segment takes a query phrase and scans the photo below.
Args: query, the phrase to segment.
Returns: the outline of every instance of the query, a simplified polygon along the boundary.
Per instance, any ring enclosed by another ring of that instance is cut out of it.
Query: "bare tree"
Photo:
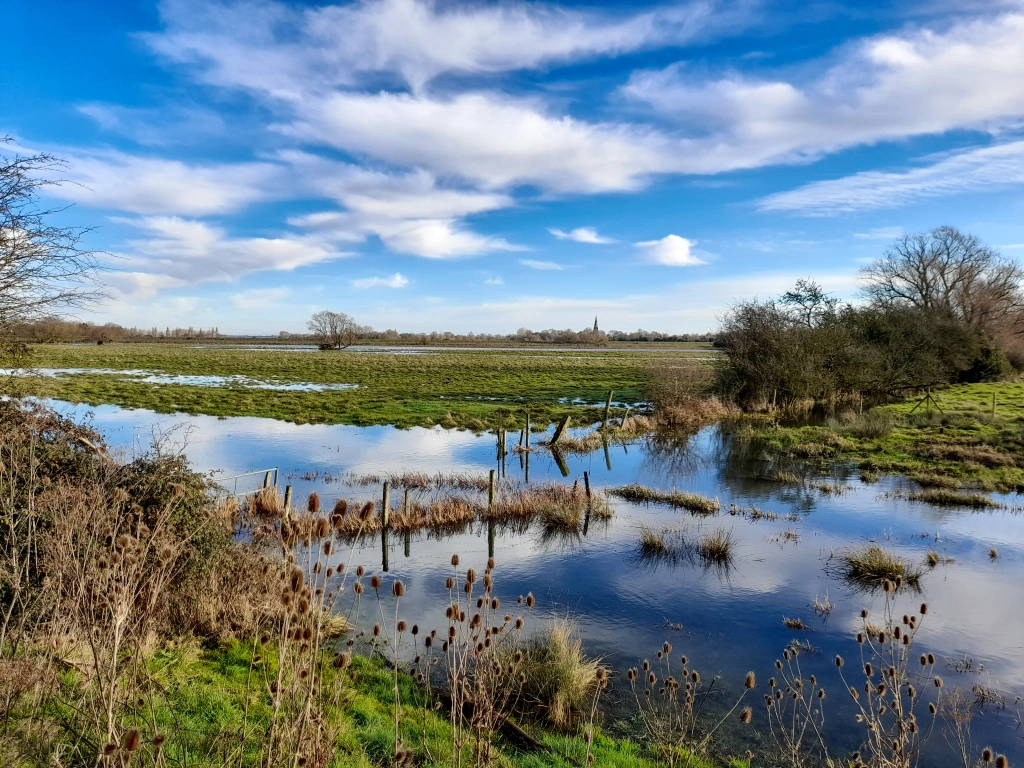
[[[346,314],[324,310],[314,314],[311,319],[307,322],[307,326],[322,347],[336,349],[345,348],[352,345],[357,339],[360,328],[353,318]]]
[[[1014,333],[1024,332],[1024,292],[1021,288],[1024,272],[1020,263],[983,244],[978,238],[949,226],[942,226],[925,233],[901,236],[882,257],[860,271],[867,282],[865,292],[869,299],[881,307],[911,307],[941,314],[991,335],[1010,330]]]
[[[60,314],[71,309],[79,308],[102,295],[94,288],[98,265],[95,253],[80,247],[81,239],[87,229],[55,226],[49,222],[58,210],[42,208],[39,203],[40,191],[47,186],[61,183],[51,177],[62,168],[62,161],[50,155],[10,156],[0,154],[0,330],[8,329],[14,324]],[[0,144],[9,143],[9,138],[0,137]]]

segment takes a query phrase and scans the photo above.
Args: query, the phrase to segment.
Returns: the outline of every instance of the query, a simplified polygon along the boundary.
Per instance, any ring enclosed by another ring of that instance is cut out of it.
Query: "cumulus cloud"
[[[399,273],[395,273],[392,277],[373,277],[357,279],[351,281],[352,287],[358,289],[368,289],[376,287],[401,288],[409,284],[409,280]]]
[[[636,243],[635,246],[645,252],[647,260],[653,263],[669,266],[694,266],[707,263],[694,255],[692,248],[697,244],[689,239],[670,234],[661,239]]]
[[[288,270],[341,257],[347,254],[339,252],[320,239],[290,235],[276,238],[236,238],[228,236],[224,230],[200,221],[171,217],[152,216],[129,221],[147,236],[129,241],[114,254],[122,259],[115,264],[123,268],[111,274],[111,281],[119,292],[135,296],[149,296],[164,288],[174,288],[210,281],[229,281],[249,273],[267,270]]]
[[[1024,140],[954,153],[924,167],[902,172],[864,172],[837,179],[814,182],[792,190],[767,196],[758,201],[758,210],[770,212],[788,212],[811,216],[825,216],[905,205],[927,198],[1024,183]]]
[[[621,92],[628,98],[647,104],[654,111],[673,120],[704,148],[703,159],[709,170],[760,166],[768,163],[808,159],[849,146],[965,128],[992,130],[1020,121],[1024,108],[1024,14],[1012,13],[957,22],[944,30],[920,29],[871,37],[841,49],[831,65],[803,70],[819,74],[801,82],[748,76],[738,73],[708,80],[694,73],[684,64],[674,64],[663,70],[635,73]]]
[[[532,269],[549,271],[562,270],[563,268],[560,264],[549,261],[526,259],[518,261],[522,265]]]
[[[235,212],[254,202],[282,193],[281,186],[284,168],[274,163],[189,164],[176,160],[136,156],[114,151],[83,153],[70,151],[66,176],[72,182],[47,188],[49,194],[90,206],[134,213],[197,216]]]
[[[579,227],[568,232],[555,228],[549,228],[550,233],[559,239],[567,239],[582,243],[597,244],[608,244],[616,242],[614,239],[598,235],[596,229],[591,227]]]
[[[371,94],[343,92],[297,106],[297,119],[279,129],[298,138],[369,156],[400,166],[426,168],[437,174],[457,177],[493,190],[530,183],[557,192],[596,192],[638,189],[649,176],[678,168],[679,161],[666,161],[674,154],[675,142],[652,128],[622,123],[593,123],[558,114],[549,114],[544,104],[492,92],[466,92],[447,99],[385,92]]]

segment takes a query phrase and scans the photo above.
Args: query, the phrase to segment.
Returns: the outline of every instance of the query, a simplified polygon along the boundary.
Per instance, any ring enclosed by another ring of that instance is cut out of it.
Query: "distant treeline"
[[[357,326],[356,335],[359,342],[374,342],[428,345],[447,343],[529,343],[600,344],[610,342],[711,342],[715,337],[711,334],[668,334],[647,330],[605,332],[589,329],[581,331],[549,329],[540,331],[521,328],[514,334],[503,334],[435,332],[425,333],[400,333],[392,329],[379,331],[369,326]],[[76,343],[135,342],[157,340],[179,341],[196,340],[227,340],[244,337],[223,334],[216,328],[149,328],[125,327],[115,323],[99,324],[48,318],[34,322],[18,324],[8,329],[11,336],[20,341],[36,343]],[[299,343],[316,343],[316,337],[310,333],[294,333],[282,331],[274,338]]]
[[[223,337],[217,328],[161,328],[154,327],[145,329],[134,327],[127,328],[115,323],[100,324],[72,321],[56,318],[45,318],[40,320],[13,325],[6,329],[9,335],[20,341],[42,343],[99,342],[136,341],[150,339],[213,339]]]

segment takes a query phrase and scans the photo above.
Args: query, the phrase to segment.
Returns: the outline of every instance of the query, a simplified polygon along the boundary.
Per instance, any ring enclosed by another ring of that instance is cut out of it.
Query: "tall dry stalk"
[[[641,668],[630,668],[628,676],[637,705],[640,718],[650,739],[657,747],[660,757],[670,766],[690,766],[696,758],[705,755],[716,732],[736,712],[748,691],[756,685],[756,679],[753,672],[747,673],[743,690],[730,709],[718,721],[706,722],[700,716],[721,678],[717,675],[707,683],[697,670],[692,668],[686,655],[680,658],[681,666],[675,667],[672,661],[672,645],[666,641],[658,652],[656,662],[644,661]],[[747,707],[740,712],[740,723],[750,723],[752,711]]]

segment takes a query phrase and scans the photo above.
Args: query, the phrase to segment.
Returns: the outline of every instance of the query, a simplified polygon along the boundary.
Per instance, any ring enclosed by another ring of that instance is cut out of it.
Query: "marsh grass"
[[[922,571],[893,553],[886,550],[876,544],[870,544],[848,549],[839,554],[839,568],[841,575],[849,581],[867,587],[881,587],[887,581],[894,583],[898,581],[914,589],[918,589]]]
[[[928,488],[920,491],[912,492],[905,495],[908,500],[921,502],[936,506],[963,507],[977,509],[989,509],[1000,508],[1004,506],[990,497],[980,493],[954,490],[947,488]]]
[[[716,514],[722,509],[718,499],[712,499],[700,494],[675,491],[667,492],[658,491],[638,484],[634,484],[611,489],[608,493],[635,503],[658,503],[685,509],[695,514],[704,515],[711,515]]]

